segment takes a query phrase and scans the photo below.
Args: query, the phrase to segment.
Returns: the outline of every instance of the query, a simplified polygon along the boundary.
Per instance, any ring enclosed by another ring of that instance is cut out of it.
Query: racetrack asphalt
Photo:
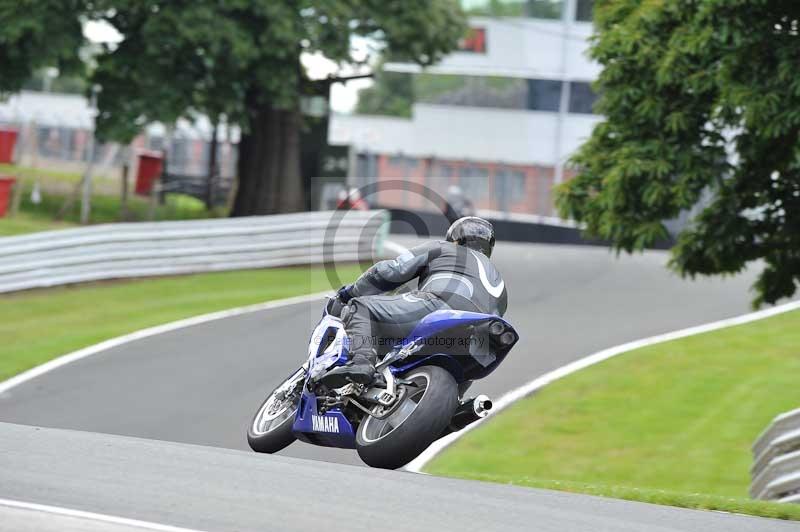
[[[319,317],[323,302],[316,303],[303,303],[205,323],[129,343],[60,368],[14,388],[0,396],[0,421],[240,449],[247,449],[245,427],[267,393],[305,360],[309,334]],[[509,293],[508,318],[521,334],[521,341],[499,369],[488,378],[475,384],[470,392],[488,394],[495,397],[546,372],[604,348],[651,335],[743,314],[748,312],[753,271],[728,279],[683,280],[666,270],[667,254],[655,251],[619,258],[604,248],[502,243],[497,244],[494,259],[505,279]],[[284,455],[353,464],[361,464],[353,451],[319,448],[297,442],[284,451]]]
[[[797,523],[714,512],[704,512],[551,491],[363,468],[276,456],[266,457],[241,451],[0,423],[0,498],[98,513],[197,530],[217,531],[310,530],[346,530],[354,532],[429,530],[433,531],[642,532],[780,532],[798,529]],[[30,530],[32,516],[0,506],[0,531]],[[76,522],[54,515],[41,530],[106,530],[121,532],[129,528],[109,526],[93,529],[87,521]]]
[[[351,530],[520,530],[588,532],[778,531],[798,529],[798,524],[721,513],[693,511],[564,493],[355,467],[359,462],[354,452],[317,448],[296,442],[279,457],[246,452],[245,426],[265,395],[304,360],[309,334],[321,311],[321,302],[296,304],[201,324],[132,342],[57,369],[14,388],[0,396],[0,420],[19,424],[0,423],[0,498],[47,505],[200,530],[298,530],[344,528]],[[728,279],[681,280],[665,270],[666,255],[660,251],[619,258],[600,248],[498,243],[495,258],[510,290],[509,318],[523,338],[499,370],[471,390],[496,396],[553,369],[607,347],[636,339],[748,312],[753,271]],[[0,505],[0,530],[126,530],[130,528]],[[344,463],[324,464],[295,457]],[[85,432],[34,427],[29,425],[81,430]]]

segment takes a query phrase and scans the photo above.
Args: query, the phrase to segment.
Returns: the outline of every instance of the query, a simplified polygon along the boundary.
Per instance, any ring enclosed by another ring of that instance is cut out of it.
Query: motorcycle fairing
[[[420,351],[418,355],[410,357],[405,364],[393,366],[391,370],[393,374],[402,374],[416,367],[428,364],[438,365],[448,370],[459,383],[469,380],[481,379],[490,374],[502,361],[518,339],[518,335],[511,324],[498,316],[467,311],[451,310],[439,310],[428,315],[420,321],[409,336],[403,343],[422,342],[426,339],[447,336],[483,335],[482,349],[477,349],[477,344],[470,342],[470,349],[460,354],[442,352],[433,345]],[[484,330],[486,323],[498,321],[516,336],[514,342],[505,346],[494,345]]]
[[[449,329],[461,326],[474,324],[488,320],[496,320],[500,321],[507,327],[513,329],[510,323],[499,317],[494,315],[480,313],[467,311],[451,310],[439,310],[431,313],[423,318],[412,331],[409,337],[409,341],[414,341],[424,338],[429,338]]]
[[[323,415],[319,415],[316,397],[306,389],[302,394],[292,430],[297,438],[308,443],[323,446],[351,449],[355,449],[355,430],[344,414],[337,408],[333,408]]]
[[[498,320],[515,335],[514,343],[501,347],[491,344],[493,357],[489,363],[470,351],[465,351],[461,354],[443,353],[435,347],[425,349],[403,361],[398,362],[390,367],[390,371],[395,375],[404,373],[416,367],[428,364],[438,365],[448,370],[459,383],[484,377],[496,368],[517,340],[517,334],[508,322],[494,315],[454,310],[440,310],[432,313],[422,319],[402,343],[394,348],[395,351],[414,342],[423,342],[438,335],[467,335],[482,334],[486,324]],[[355,429],[339,408],[332,408],[323,415],[319,414],[316,397],[305,384],[293,426],[294,435],[300,440],[317,445],[355,449]],[[306,384],[333,367],[344,364],[349,358],[349,340],[345,333],[342,320],[324,311],[322,318],[312,334],[309,345]]]
[[[335,366],[343,364],[349,359],[349,340],[345,333],[343,324],[339,318],[326,313],[312,333],[309,344],[308,357],[309,377],[313,379]]]

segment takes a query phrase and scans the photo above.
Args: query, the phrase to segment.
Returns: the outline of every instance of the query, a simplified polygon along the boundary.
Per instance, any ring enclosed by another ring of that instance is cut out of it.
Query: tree
[[[56,67],[63,73],[79,72],[83,67],[79,52],[84,43],[79,16],[85,11],[84,2],[80,0],[0,0],[0,95],[19,91],[36,73],[41,67]]]
[[[85,74],[60,75],[60,73],[53,72],[51,68],[36,70],[31,78],[26,81],[21,88],[25,90],[83,95],[89,90]],[[50,77],[55,73],[55,77]]]
[[[590,55],[604,67],[595,88],[601,93],[596,109],[605,116],[573,159],[579,174],[559,189],[557,201],[561,214],[585,223],[589,234],[610,240],[618,251],[633,252],[668,236],[663,221],[699,205],[701,211],[678,236],[670,265],[684,276],[730,274],[742,271],[749,263],[762,259],[765,265],[755,285],[755,306],[795,294],[800,275],[800,77],[795,73],[800,60],[800,4],[789,0],[697,0],[685,2],[641,2],[637,0],[598,1],[595,10],[596,33]],[[703,195],[711,199],[705,205],[697,203]]]
[[[374,85],[363,89],[358,92],[358,100],[355,111],[360,114],[389,115],[410,118],[412,113],[412,105],[414,101],[413,79],[412,74],[382,70],[385,61],[381,61],[375,68]]]
[[[213,0],[173,1],[155,0],[97,0],[95,15],[113,25],[124,37],[118,46],[98,56],[94,81],[100,85],[98,128],[103,135],[120,140],[132,137],[146,121],[159,120],[167,122],[196,111],[214,117],[225,116],[228,122],[240,124],[243,131],[239,146],[238,174],[239,184],[232,215],[247,215],[299,210],[304,205],[300,171],[301,97],[320,92],[302,66],[301,55],[319,53],[339,63],[351,63],[351,36],[365,36],[397,57],[427,66],[454,48],[464,29],[463,15],[455,0],[231,0],[224,2]]]

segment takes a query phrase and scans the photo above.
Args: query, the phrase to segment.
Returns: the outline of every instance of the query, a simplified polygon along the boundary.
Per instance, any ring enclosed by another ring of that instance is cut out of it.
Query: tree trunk
[[[237,170],[239,182],[231,216],[243,216],[303,211],[304,201],[304,193],[300,169],[300,115],[298,110],[275,109],[265,104],[252,109],[249,131],[243,132],[239,145]]]
[[[205,202],[207,211],[211,211],[214,206],[214,189],[218,178],[217,165],[217,155],[218,143],[217,139],[218,133],[219,117],[214,117],[209,149],[209,158],[208,162],[206,186]]]

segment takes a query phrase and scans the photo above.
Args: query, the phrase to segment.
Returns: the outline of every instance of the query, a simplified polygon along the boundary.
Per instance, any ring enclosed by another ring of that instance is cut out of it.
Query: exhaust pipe
[[[488,416],[493,404],[489,397],[485,395],[480,396],[462,401],[456,410],[448,426],[439,437],[442,437],[450,433],[459,431],[478,420]]]

